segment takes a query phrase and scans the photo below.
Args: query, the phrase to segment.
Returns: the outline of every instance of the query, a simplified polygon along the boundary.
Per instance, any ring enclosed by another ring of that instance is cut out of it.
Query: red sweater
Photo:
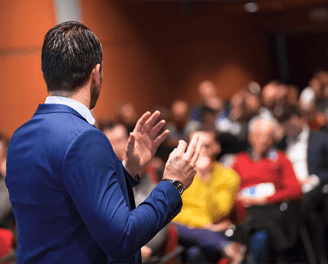
[[[268,202],[273,203],[280,202],[286,199],[300,199],[302,196],[302,191],[293,169],[292,164],[283,152],[278,151],[276,156],[270,159],[266,157],[259,161],[254,161],[245,153],[241,153],[236,156],[235,164],[233,165],[233,169],[239,174],[241,182],[240,189],[241,190],[247,187],[253,186],[258,184],[272,182],[275,186],[275,193],[271,196],[268,197]]]

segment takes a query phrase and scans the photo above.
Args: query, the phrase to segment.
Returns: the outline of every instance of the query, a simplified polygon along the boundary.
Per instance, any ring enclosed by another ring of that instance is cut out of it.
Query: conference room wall
[[[39,103],[43,103],[47,94],[41,71],[41,50],[43,39],[45,34],[51,27],[55,25],[55,20],[52,0],[16,0],[14,1],[0,0],[0,102],[0,128],[6,136],[11,136],[14,131],[22,124],[31,118]]]
[[[95,1],[81,0],[81,6],[83,22],[96,33],[102,43],[104,52],[104,78],[100,99],[94,111],[95,118],[112,116],[118,104],[127,101],[135,103],[139,114],[158,105],[168,107],[175,98],[182,98],[190,102],[197,101],[197,84],[204,79],[212,79],[218,87],[218,94],[226,99],[253,79],[263,85],[269,77],[268,53],[265,36],[262,31],[253,27],[254,23],[249,17],[242,14],[237,18],[235,14],[218,15],[218,10],[214,8],[197,11],[190,15],[183,14],[179,1],[111,1],[99,0]],[[41,71],[40,58],[43,38],[48,29],[55,25],[54,6],[52,0],[18,0],[12,1],[0,0],[0,74],[1,79],[0,98],[0,128],[8,137],[22,124],[31,118],[38,104],[43,102],[47,94]]]
[[[99,38],[103,46],[104,56],[104,79],[100,98],[95,110],[95,117],[111,117],[118,104],[127,101],[132,101],[136,106],[139,114],[158,105],[168,107],[175,98],[182,98],[192,103],[197,101],[197,84],[206,79],[213,80],[218,88],[218,95],[226,99],[252,81],[256,81],[263,85],[269,78],[268,54],[266,36],[244,10],[237,13],[232,12],[225,14],[221,7],[205,8],[196,11],[190,15],[184,14],[179,1],[111,1],[101,0],[95,1],[81,0],[81,8],[84,22]]]

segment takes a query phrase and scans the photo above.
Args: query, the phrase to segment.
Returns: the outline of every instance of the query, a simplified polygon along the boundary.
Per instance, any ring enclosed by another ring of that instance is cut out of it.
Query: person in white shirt
[[[328,146],[328,135],[322,132],[311,131],[305,119],[297,108],[291,108],[286,116],[285,126],[286,136],[286,152],[288,157],[291,161],[298,179],[302,187],[303,194],[302,205],[302,218],[305,225],[311,230],[313,245],[318,263],[327,263],[327,259],[324,232],[328,222]],[[324,215],[324,219],[318,214],[323,211]]]

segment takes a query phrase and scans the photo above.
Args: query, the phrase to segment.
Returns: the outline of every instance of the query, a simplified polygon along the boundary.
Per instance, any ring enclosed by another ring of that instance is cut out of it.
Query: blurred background
[[[96,34],[103,46],[104,58],[104,79],[100,98],[94,110],[95,119],[112,118],[121,103],[132,102],[135,106],[139,115],[156,107],[170,107],[173,101],[180,98],[191,104],[197,103],[198,98],[197,87],[203,80],[211,80],[217,88],[217,96],[229,101],[230,97],[253,81],[261,87],[274,78],[297,85],[300,91],[305,88],[316,69],[328,69],[328,37],[326,33],[328,26],[328,2],[324,0],[270,1],[161,1],[53,0],[0,0],[0,113],[0,128],[6,136],[10,137],[19,126],[31,118],[39,103],[44,103],[47,94],[41,71],[41,48],[44,36],[48,30],[56,24],[65,20],[80,20]]]

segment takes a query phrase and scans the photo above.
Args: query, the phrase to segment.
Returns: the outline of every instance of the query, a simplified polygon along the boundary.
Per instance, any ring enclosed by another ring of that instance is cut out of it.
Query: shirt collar
[[[68,106],[72,108],[76,111],[82,116],[92,125],[96,124],[95,123],[95,120],[92,115],[90,111],[86,106],[79,102],[73,99],[65,97],[57,96],[48,96],[46,99],[45,104],[60,104]]]

